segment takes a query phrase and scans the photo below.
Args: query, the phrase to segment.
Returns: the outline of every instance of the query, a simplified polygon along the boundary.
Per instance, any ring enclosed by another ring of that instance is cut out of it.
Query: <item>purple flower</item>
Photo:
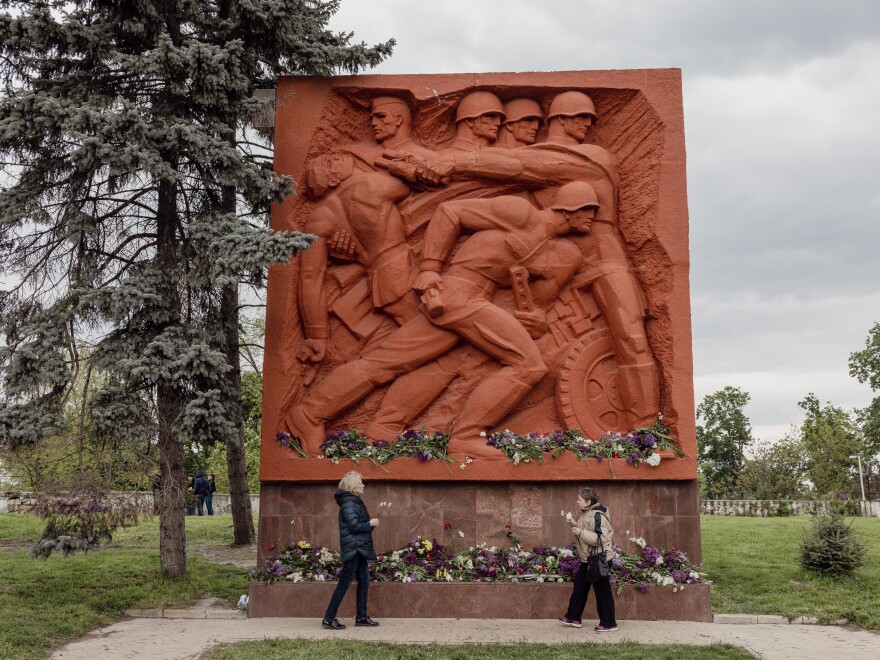
[[[374,447],[379,448],[386,448],[388,447],[390,443],[388,441],[384,440],[377,440],[372,443]]]
[[[649,590],[650,586],[648,583],[640,583],[637,588],[639,592],[645,593]]]
[[[642,440],[642,444],[647,447],[653,447],[657,445],[656,439],[650,432],[644,436]]]
[[[642,550],[642,557],[648,564],[652,566],[656,565],[658,558],[659,560],[662,556],[658,549],[652,546],[645,546]]]

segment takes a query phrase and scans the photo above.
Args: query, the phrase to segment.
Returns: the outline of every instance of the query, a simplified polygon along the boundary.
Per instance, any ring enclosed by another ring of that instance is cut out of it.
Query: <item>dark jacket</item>
[[[205,477],[203,472],[199,471],[197,474],[197,477],[194,482],[193,488],[196,495],[204,496],[209,494],[210,485],[209,480]]]
[[[215,480],[211,479],[206,479],[209,483],[209,494],[212,494],[216,492],[216,485]]]
[[[337,491],[334,496],[340,508],[338,517],[340,534],[340,552],[343,563],[359,555],[369,560],[373,560],[377,558],[373,545],[370,517],[364,504],[360,497],[352,493],[344,491]]]

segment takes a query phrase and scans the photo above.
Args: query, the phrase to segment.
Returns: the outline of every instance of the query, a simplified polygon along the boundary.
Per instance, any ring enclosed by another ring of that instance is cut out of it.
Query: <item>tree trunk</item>
[[[233,521],[234,545],[248,545],[255,542],[255,535],[249,491],[247,469],[244,444],[244,432],[241,408],[241,385],[239,321],[239,297],[237,284],[224,286],[221,292],[221,317],[223,325],[224,350],[230,370],[226,375],[226,385],[224,389],[225,405],[230,420],[234,428],[226,439],[227,466],[230,489],[230,502]],[[222,205],[225,212],[234,214],[236,210],[236,200],[235,189],[230,186],[224,186],[222,192]],[[235,141],[235,120],[229,122],[232,132],[231,142]]]
[[[167,379],[160,379],[157,385],[157,408],[159,428],[159,448],[162,479],[160,503],[160,560],[163,574],[170,579],[186,575],[186,546],[184,513],[185,499],[184,449],[175,427],[183,406],[180,391]],[[165,328],[179,325],[181,314],[177,275],[177,209],[176,185],[174,181],[162,180],[159,184],[157,215],[157,250],[156,259],[163,275],[164,302],[168,313]],[[166,159],[176,167],[176,158]]]
[[[180,412],[180,404],[176,392],[168,386],[159,386],[157,394],[157,402],[159,425],[159,443],[161,482],[159,498],[160,532],[159,538],[161,567],[164,575],[170,578],[183,577],[186,573],[186,548],[184,512],[185,504],[185,482],[184,449],[174,433],[173,424]]]
[[[226,286],[221,292],[221,316],[224,327],[225,353],[231,369],[226,375],[225,402],[228,416],[235,429],[226,438],[227,465],[230,490],[230,499],[234,536],[234,545],[247,545],[254,542],[255,536],[248,485],[248,478],[244,444],[244,433],[241,406],[241,373],[239,359],[239,303],[237,286]]]

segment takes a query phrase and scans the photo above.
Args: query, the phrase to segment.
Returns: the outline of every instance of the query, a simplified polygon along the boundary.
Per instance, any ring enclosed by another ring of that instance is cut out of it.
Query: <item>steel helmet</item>
[[[543,114],[539,104],[534,100],[527,98],[517,98],[509,101],[504,105],[504,110],[506,114],[506,123],[517,121],[524,119],[537,119],[543,123]]]
[[[547,118],[549,122],[553,117],[562,116],[569,117],[584,114],[589,114],[595,121],[597,118],[595,107],[590,97],[581,92],[575,91],[568,91],[558,95],[551,101]]]
[[[483,115],[490,114],[496,114],[501,116],[503,122],[506,117],[504,110],[500,101],[496,95],[487,91],[477,91],[464,96],[459,103],[456,112],[455,124],[465,119],[475,119]]]
[[[571,182],[561,186],[557,192],[556,197],[550,208],[554,210],[574,211],[586,207],[599,207],[598,198],[592,186],[585,182]]]

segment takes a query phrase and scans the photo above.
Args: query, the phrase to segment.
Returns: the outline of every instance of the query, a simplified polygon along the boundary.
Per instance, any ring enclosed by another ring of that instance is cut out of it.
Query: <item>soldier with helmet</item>
[[[456,136],[449,148],[460,151],[476,151],[495,144],[502,123],[506,117],[502,103],[496,95],[487,91],[476,91],[464,96],[457,107],[455,121]]]
[[[590,97],[580,91],[568,91],[558,95],[552,100],[548,110],[548,133],[547,142],[559,144],[582,144],[585,140],[589,129],[595,122],[597,118],[595,107]]]
[[[532,144],[536,141],[538,132],[544,121],[540,105],[534,100],[527,98],[516,98],[505,103],[504,108],[506,118],[500,129],[496,146],[508,148],[515,148]]]

